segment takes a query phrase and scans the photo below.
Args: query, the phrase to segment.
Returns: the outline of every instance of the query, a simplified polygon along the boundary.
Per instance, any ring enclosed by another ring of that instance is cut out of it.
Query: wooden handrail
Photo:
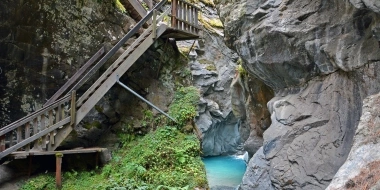
[[[149,20],[151,19],[153,15],[153,11],[149,11],[147,15],[136,24],[134,28],[127,33],[116,45],[112,47],[110,51],[108,51],[106,55],[85,75],[70,91],[74,90],[78,90],[91,76],[95,74],[97,70],[117,52],[134,34],[138,32],[141,27]],[[168,0],[163,0],[154,7],[153,10],[161,8],[167,1]]]
[[[71,94],[69,94],[62,98],[39,110],[28,115],[0,129],[0,136],[1,136],[9,132],[26,123],[31,121],[35,118],[45,113],[50,110],[55,108],[59,105],[70,100],[71,98]]]
[[[64,125],[69,123],[71,119],[71,117],[66,117],[68,118],[65,118],[60,121],[52,126],[41,131],[26,139],[25,139],[19,143],[16,144],[8,148],[1,152],[0,153],[0,159],[9,154],[26,145],[49,133],[58,128]]]

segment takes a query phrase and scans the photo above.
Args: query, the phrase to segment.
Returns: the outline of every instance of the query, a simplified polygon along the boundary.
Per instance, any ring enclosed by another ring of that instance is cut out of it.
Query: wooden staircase
[[[136,61],[154,42],[158,38],[175,38],[176,40],[195,39],[199,38],[200,27],[198,25],[198,8],[181,0],[172,0],[172,5],[165,11],[159,14],[159,10],[165,5],[166,0],[162,0],[138,22],[134,28],[130,31],[109,51],[106,54],[103,47],[64,84],[42,108],[0,129],[0,160],[8,156],[23,155],[22,157],[26,157],[32,155],[40,155],[44,152],[52,152],[63,142],[77,124],[79,124],[86,115],[117,81],[118,77],[123,75]],[[137,32],[141,29],[143,25],[149,26],[113,63],[92,85],[83,95],[77,97],[76,91],[94,75],[104,64],[110,58]],[[168,16],[171,18],[170,23],[163,23],[162,20]],[[132,4],[136,4],[139,0],[128,0]]]

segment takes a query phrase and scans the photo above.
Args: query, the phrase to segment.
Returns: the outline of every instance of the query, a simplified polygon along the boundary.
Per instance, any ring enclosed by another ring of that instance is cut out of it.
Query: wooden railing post
[[[177,0],[172,0],[172,13],[171,11],[172,17],[171,16],[172,21],[171,19],[171,24],[172,28],[177,28],[177,19],[176,21],[177,15]]]
[[[71,94],[71,108],[70,112],[71,120],[70,125],[75,125],[76,119],[76,92],[74,89]]]
[[[156,39],[157,35],[157,30],[156,32],[157,28],[157,10],[153,10],[153,21],[152,26],[153,24],[153,29],[152,34],[153,32],[153,38]]]
[[[0,137],[0,152],[4,151],[5,149],[5,135],[1,136]]]
[[[62,184],[61,169],[62,160],[63,154],[61,153],[57,153],[56,156],[56,187],[57,189],[61,189],[62,188]]]

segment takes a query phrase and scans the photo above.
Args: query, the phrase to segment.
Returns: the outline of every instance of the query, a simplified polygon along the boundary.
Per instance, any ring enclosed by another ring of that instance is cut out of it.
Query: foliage
[[[195,87],[191,86],[192,87],[182,87],[178,89],[176,93],[173,101],[169,107],[169,115],[171,115],[177,122],[177,126],[180,130],[182,128],[190,122],[192,121],[192,120],[196,115],[196,108],[200,97],[199,92]]]
[[[126,8],[124,6],[120,1],[121,0],[114,0],[114,3],[117,9],[121,11],[123,13],[127,12],[126,11]]]
[[[210,19],[209,22],[210,26],[217,28],[222,28],[223,30],[224,27],[220,19]]]
[[[90,189],[98,190],[135,189],[146,189],[150,190],[163,189],[173,189],[177,190],[184,189],[193,189],[196,187],[207,187],[207,181],[204,166],[200,158],[200,148],[198,139],[193,135],[183,133],[175,127],[166,126],[158,129],[157,131],[150,133],[143,137],[126,145],[122,149],[115,153],[111,162],[101,169],[89,172],[85,171],[78,172],[74,171],[64,173],[63,178],[63,190]],[[54,189],[55,182],[52,174],[45,174],[31,179],[20,189],[25,190],[37,190]]]
[[[35,177],[27,182],[27,183],[20,188],[20,190],[35,190],[39,189],[42,190],[55,189],[55,178],[51,175],[40,175],[36,177]]]
[[[196,114],[196,108],[199,98],[199,91],[194,87],[182,87],[177,90],[172,104],[170,105],[169,112],[178,122],[175,126],[164,126],[142,137],[137,136],[133,134],[134,127],[130,124],[125,124],[122,128],[123,133],[118,134],[122,144],[121,148],[113,153],[112,161],[101,169],[97,169],[93,171],[77,171],[65,172],[63,175],[63,190],[91,189],[96,190],[136,190],[188,190],[197,187],[207,187],[207,183],[205,169],[200,157],[200,146],[199,141],[196,136],[183,133],[180,129],[190,122]],[[26,190],[37,190],[54,189],[55,183],[54,174],[44,174],[36,178],[32,178],[25,183],[21,189]],[[148,125],[168,123],[161,117],[154,118],[153,113],[149,110],[145,110],[143,119]]]
[[[244,68],[242,65],[237,65],[236,71],[242,76],[246,76],[248,73]]]

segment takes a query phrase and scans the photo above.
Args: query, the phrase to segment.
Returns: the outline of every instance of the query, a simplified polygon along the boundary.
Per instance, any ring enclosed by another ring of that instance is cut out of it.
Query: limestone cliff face
[[[355,134],[354,142],[346,162],[342,166],[334,177],[333,180],[327,189],[329,190],[344,189],[369,189],[374,190],[380,188],[380,184],[378,175],[380,171],[379,166],[380,156],[380,152],[378,144],[379,138],[379,124],[380,109],[379,105],[380,101],[380,94],[375,94],[364,99],[363,112]]]
[[[259,149],[250,161],[248,168],[241,185],[241,189],[325,189],[349,154],[355,133],[362,111],[362,100],[369,95],[380,92],[380,80],[379,71],[380,55],[379,40],[380,16],[378,12],[378,4],[373,1],[348,1],[334,0],[330,1],[320,0],[312,1],[296,0],[240,1],[218,0],[218,7],[220,16],[225,26],[225,42],[239,54],[247,71],[273,90],[276,95],[267,104],[271,117],[271,125],[263,134],[263,147]]]
[[[120,13],[114,8],[112,1],[104,1],[100,2],[94,1],[34,1],[9,0],[0,2],[0,116],[0,126],[4,126],[41,107],[77,69],[87,61],[98,49],[105,44],[114,42],[128,31],[135,21],[127,16]]]

